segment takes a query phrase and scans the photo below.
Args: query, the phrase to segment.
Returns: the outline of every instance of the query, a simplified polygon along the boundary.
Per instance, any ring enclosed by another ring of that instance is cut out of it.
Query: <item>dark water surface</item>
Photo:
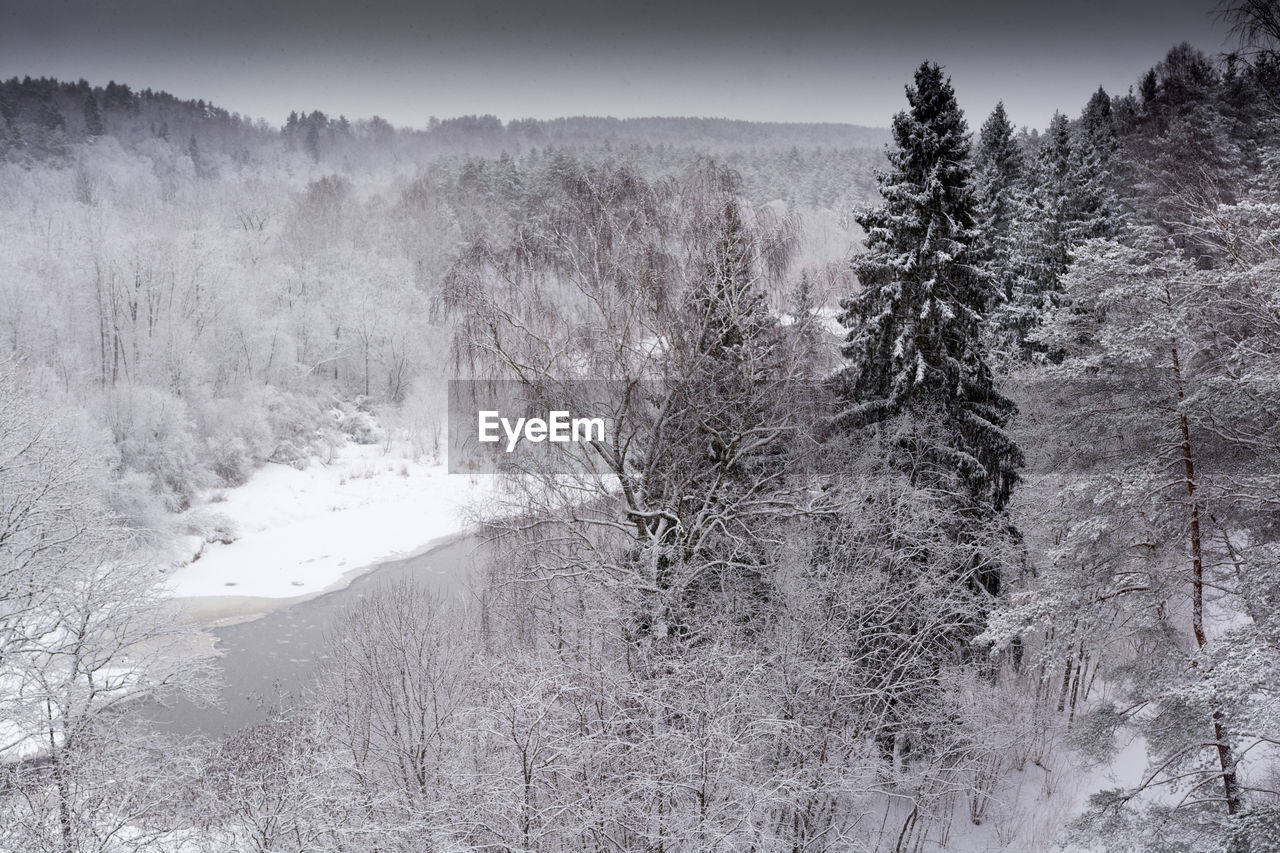
[[[278,609],[252,621],[210,630],[222,655],[214,661],[221,670],[224,683],[221,701],[214,707],[201,707],[183,699],[166,706],[155,705],[133,706],[132,712],[175,734],[221,735],[264,720],[271,705],[305,687],[325,653],[326,633],[349,605],[385,584],[410,579],[447,592],[462,592],[480,544],[474,537],[465,537],[414,557],[384,563],[353,581],[348,587]]]

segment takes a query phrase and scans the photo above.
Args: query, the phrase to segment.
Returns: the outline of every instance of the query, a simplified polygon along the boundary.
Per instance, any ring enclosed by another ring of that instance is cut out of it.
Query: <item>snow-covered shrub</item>
[[[224,514],[201,508],[187,513],[182,517],[180,531],[184,535],[195,536],[207,543],[231,544],[240,536],[237,524]]]
[[[120,525],[146,538],[151,538],[167,526],[164,501],[153,491],[151,477],[141,472],[122,468],[116,477],[106,484],[105,499],[109,512]]]
[[[243,438],[230,432],[219,432],[206,440],[210,468],[221,484],[229,486],[241,485],[246,482],[256,466],[256,461]]]
[[[202,402],[197,408],[197,415],[205,447],[204,452],[211,471],[222,485],[235,486],[245,483],[256,468],[269,458],[277,445],[261,395],[255,393],[236,399],[210,399]]]
[[[330,413],[336,428],[341,434],[360,445],[371,445],[381,443],[385,437],[384,431],[371,413],[361,407],[362,399],[352,403],[341,401],[336,403]]]
[[[286,439],[278,442],[268,461],[280,464],[285,464],[300,470],[307,469],[312,453],[312,448],[308,445],[303,445],[291,440]]]
[[[308,465],[311,457],[322,451],[327,443],[325,432],[327,426],[321,406],[317,401],[295,394],[268,387],[260,390],[258,398],[273,437],[273,448],[266,458],[270,461],[289,465],[301,469]]]
[[[172,512],[188,508],[196,492],[207,484],[210,478],[209,470],[203,461],[195,426],[185,401],[161,389],[142,385],[134,385],[113,389],[104,399],[104,416],[119,452],[122,467],[149,475],[154,490]]]

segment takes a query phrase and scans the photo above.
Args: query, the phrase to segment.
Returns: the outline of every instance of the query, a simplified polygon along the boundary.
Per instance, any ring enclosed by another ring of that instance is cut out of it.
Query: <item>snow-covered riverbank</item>
[[[242,597],[284,599],[313,595],[341,585],[380,562],[414,554],[446,537],[465,531],[494,487],[489,478],[447,474],[446,465],[414,460],[406,444],[368,445],[348,444],[336,450],[329,461],[314,460],[305,470],[274,464],[265,466],[241,487],[210,492],[189,513],[192,527],[228,529],[235,537],[228,543],[187,536],[167,584],[175,598]]]

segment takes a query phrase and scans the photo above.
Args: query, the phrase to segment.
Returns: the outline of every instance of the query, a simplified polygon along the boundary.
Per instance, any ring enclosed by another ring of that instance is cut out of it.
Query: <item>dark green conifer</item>
[[[105,136],[106,130],[102,115],[96,97],[91,92],[86,99],[84,106],[84,117],[86,132],[91,137]]]
[[[841,323],[850,329],[842,354],[851,362],[843,374],[847,405],[837,422],[852,427],[900,419],[900,460],[918,483],[952,492],[969,509],[999,511],[1009,502],[1023,455],[1004,429],[1016,406],[996,389],[980,332],[984,315],[995,295],[977,222],[978,206],[971,187],[970,141],[967,126],[951,85],[939,66],[925,61],[915,73],[915,84],[906,88],[910,109],[899,113],[893,123],[894,148],[888,153],[892,169],[878,178],[884,203],[857,218],[867,233],[867,251],[854,264],[863,289],[842,302]]]

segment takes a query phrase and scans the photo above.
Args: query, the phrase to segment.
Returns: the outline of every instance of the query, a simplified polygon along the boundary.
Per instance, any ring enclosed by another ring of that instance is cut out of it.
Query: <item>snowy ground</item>
[[[445,465],[413,460],[406,444],[348,445],[338,449],[326,464],[314,459],[305,470],[269,463],[241,487],[210,492],[185,515],[191,528],[229,528],[236,538],[229,545],[192,535],[184,539],[167,584],[176,599],[228,596],[288,599],[333,589],[380,562],[420,552],[438,540],[464,531],[493,486],[488,478],[448,474]]]
[[[1069,826],[1084,813],[1091,795],[1103,790],[1134,786],[1143,778],[1147,763],[1146,743],[1141,737],[1128,735],[1119,742],[1118,752],[1104,764],[1094,764],[1076,753],[1060,746],[1052,746],[1035,762],[1027,762],[1021,770],[1008,770],[996,790],[980,825],[974,825],[959,814],[949,842],[944,848],[925,843],[923,850],[956,853],[993,853],[997,851],[1027,853],[1098,853],[1102,851],[1067,843]]]

